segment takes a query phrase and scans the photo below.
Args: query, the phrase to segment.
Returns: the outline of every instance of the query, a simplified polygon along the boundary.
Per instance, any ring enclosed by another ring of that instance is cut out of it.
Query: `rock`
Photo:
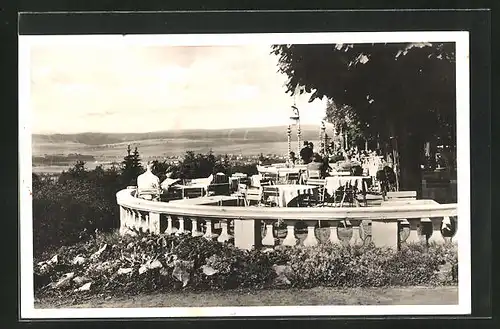
[[[86,283],[80,287],[74,290],[75,292],[88,291],[89,291],[91,286],[91,282],[87,282],[89,283]]]
[[[106,244],[104,244],[103,247],[101,247],[98,251],[91,255],[91,259],[98,259],[103,253],[105,251],[108,249],[108,245]]]
[[[75,284],[80,285],[84,284],[91,281],[91,279],[87,277],[83,276],[77,276],[72,279]]]
[[[132,242],[131,242],[127,245],[126,249],[132,249],[133,248],[135,244]]]
[[[215,269],[207,265],[204,265],[200,267],[202,268],[204,274],[208,276],[211,276],[219,272]]]
[[[120,268],[119,270],[118,268],[117,274],[119,275],[128,274],[133,272],[133,268]]]
[[[72,262],[73,265],[81,265],[85,263],[85,258],[82,256],[79,255],[75,257]]]
[[[54,288],[59,289],[63,289],[69,287],[74,276],[74,272],[69,272],[71,273],[66,273],[54,286]]]

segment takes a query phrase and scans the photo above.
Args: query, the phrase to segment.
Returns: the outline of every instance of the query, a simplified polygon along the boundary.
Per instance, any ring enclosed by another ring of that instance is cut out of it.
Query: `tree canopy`
[[[415,172],[422,156],[424,142],[434,139],[445,145],[454,145],[456,140],[455,131],[456,125],[455,96],[455,43],[368,43],[366,44],[318,44],[276,45],[272,46],[272,53],[278,56],[279,72],[287,74],[286,92],[291,94],[307,92],[312,94],[310,101],[319,98],[327,98],[340,108],[347,104],[353,110],[365,137],[372,138],[377,136],[386,141],[396,140],[401,151],[402,170],[414,166],[411,171]]]

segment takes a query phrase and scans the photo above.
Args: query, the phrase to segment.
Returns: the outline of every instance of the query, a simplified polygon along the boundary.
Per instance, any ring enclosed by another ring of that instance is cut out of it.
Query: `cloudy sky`
[[[270,54],[270,45],[213,46],[115,45],[111,46],[99,45],[94,46],[73,44],[63,45],[32,45],[30,53],[31,101],[33,133],[120,132],[141,132],[177,129],[205,128],[209,129],[264,126],[287,124],[293,98],[284,91],[285,76],[277,73],[277,57]],[[301,124],[318,124],[324,114],[324,103],[320,100],[308,104],[308,96],[304,95],[296,100],[301,113]]]

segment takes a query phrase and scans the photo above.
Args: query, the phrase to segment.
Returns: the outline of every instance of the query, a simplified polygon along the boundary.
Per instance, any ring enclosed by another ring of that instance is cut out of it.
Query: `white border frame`
[[[20,315],[21,319],[92,318],[144,318],[227,317],[282,316],[361,316],[404,315],[458,315],[471,313],[470,223],[470,184],[469,75],[469,33],[465,31],[441,32],[384,32],[263,34],[137,35],[92,35],[66,36],[58,35],[30,36],[19,36],[19,146],[20,178],[20,212],[21,292]],[[208,45],[213,46],[259,44],[373,43],[382,42],[456,42],[456,52],[457,137],[457,161],[458,215],[460,219],[460,227],[458,239],[459,265],[458,305],[406,305],[330,306],[279,306],[233,307],[171,308],[145,308],[55,309],[34,309],[33,272],[33,254],[31,176],[32,172],[30,82],[30,46],[37,45],[60,44],[97,45],[113,47],[122,44],[161,45],[181,46],[194,45]]]

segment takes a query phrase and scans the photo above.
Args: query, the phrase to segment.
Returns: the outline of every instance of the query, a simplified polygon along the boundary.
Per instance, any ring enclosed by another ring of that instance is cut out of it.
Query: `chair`
[[[307,182],[308,185],[317,186],[318,188],[318,195],[317,199],[309,200],[317,206],[321,206],[324,205],[325,201],[326,187],[326,179],[308,179]]]
[[[285,177],[286,184],[298,184],[300,178],[300,174],[298,172],[296,173],[287,173]]]
[[[246,192],[246,196],[245,199],[246,205],[250,205],[252,201],[255,201],[255,203],[260,204],[262,199],[262,189],[260,188],[247,188]]]
[[[238,184],[238,187],[236,192],[235,195],[236,196],[238,201],[238,205],[240,205],[240,200],[243,200],[244,205],[248,207],[249,203],[247,199],[248,186],[245,184]]]
[[[145,199],[146,200],[159,201],[161,193],[161,190],[158,188],[141,188],[143,189],[138,189],[136,195],[137,198]]]
[[[269,207],[278,206],[279,204],[279,197],[280,195],[278,187],[272,186],[263,186],[262,189],[262,203],[266,206],[271,206]]]
[[[349,180],[342,189],[342,199],[340,203],[340,207],[343,207],[344,203],[344,202],[348,202],[350,206],[354,206],[354,205],[357,201],[357,182],[356,180],[354,186]]]
[[[308,169],[307,174],[308,179],[320,179],[321,177],[321,170],[309,170]]]

